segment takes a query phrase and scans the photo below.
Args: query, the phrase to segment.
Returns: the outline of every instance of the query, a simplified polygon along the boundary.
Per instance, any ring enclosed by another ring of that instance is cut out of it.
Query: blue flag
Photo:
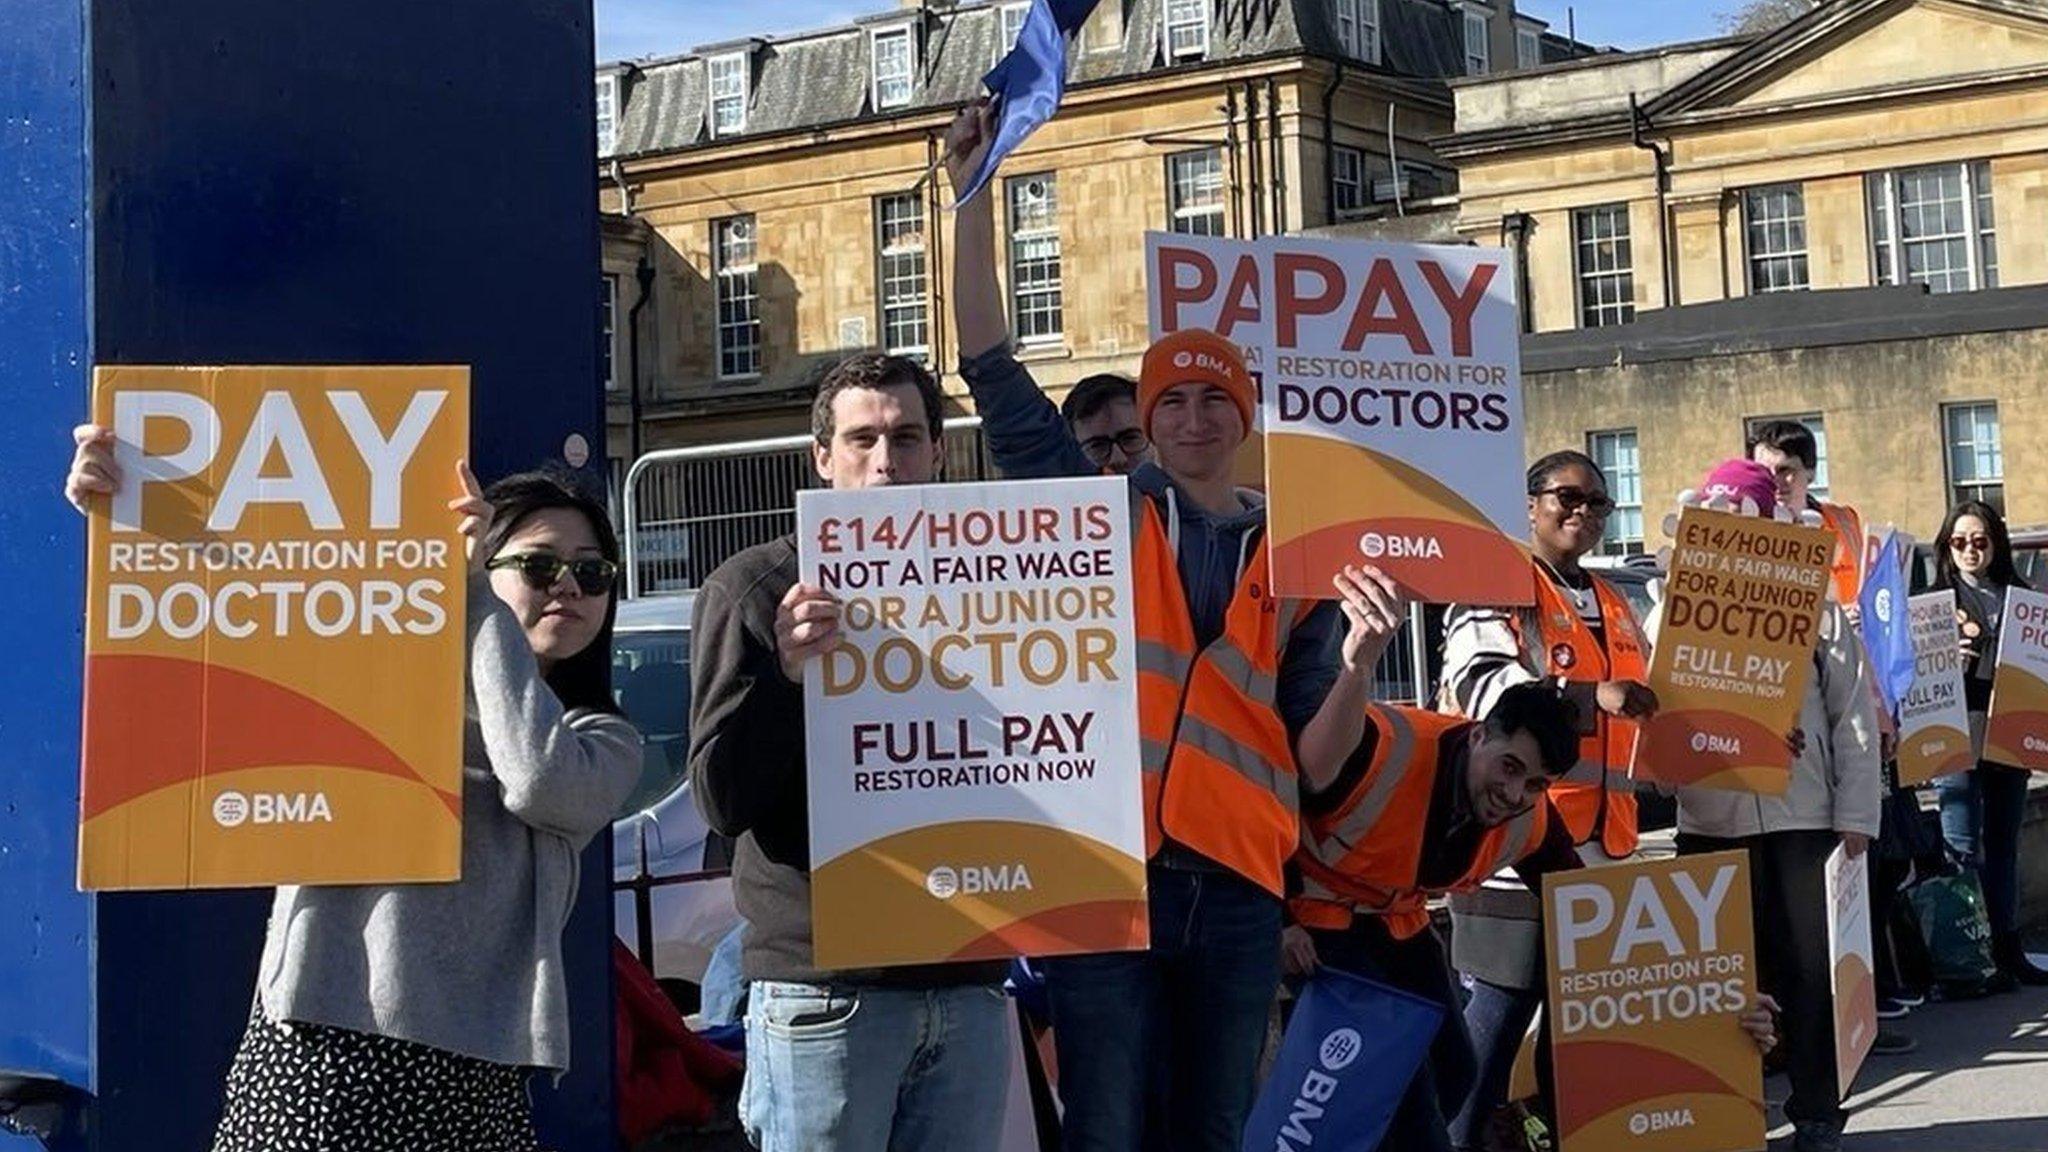
[[[1063,98],[1067,68],[1067,39],[1085,20],[1099,0],[1033,0],[1013,49],[984,77],[983,83],[995,100],[996,121],[994,139],[981,165],[954,204],[968,201],[990,181],[1004,159],[1034,131],[1054,116]]]
[[[1888,709],[1895,717],[1901,701],[1914,683],[1915,661],[1908,608],[1908,589],[1899,533],[1889,531],[1865,579],[1859,598],[1861,616],[1860,631],[1874,668],[1880,693]]]
[[[1241,1146],[1244,1152],[1374,1152],[1444,1018],[1442,1005],[1382,984],[1325,968],[1306,988],[1294,1012],[1276,1062],[1246,1125]]]

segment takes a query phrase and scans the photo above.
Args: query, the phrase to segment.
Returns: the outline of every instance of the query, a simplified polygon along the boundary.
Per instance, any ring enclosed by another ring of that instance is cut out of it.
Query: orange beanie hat
[[[1191,328],[1174,332],[1153,343],[1143,357],[1137,394],[1141,425],[1149,434],[1153,409],[1170,389],[1186,383],[1213,384],[1228,392],[1238,407],[1248,434],[1254,425],[1255,391],[1238,345],[1207,329]]]

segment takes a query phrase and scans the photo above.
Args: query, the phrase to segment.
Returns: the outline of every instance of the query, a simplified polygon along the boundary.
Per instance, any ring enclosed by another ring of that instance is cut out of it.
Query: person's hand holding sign
[[[777,649],[784,676],[792,683],[802,683],[804,664],[839,644],[841,606],[838,599],[818,587],[799,582],[790,588],[778,607],[775,622]]]
[[[83,424],[74,428],[73,435],[77,448],[65,484],[65,497],[81,514],[87,511],[89,499],[94,495],[112,495],[120,485],[121,473],[113,458],[115,439],[111,430],[94,424]]]
[[[1598,683],[1596,690],[1596,700],[1601,711],[1611,716],[1634,720],[1644,720],[1654,715],[1659,705],[1656,693],[1640,681],[1628,680],[1614,680]]]
[[[464,494],[447,502],[448,510],[463,515],[458,530],[464,538],[470,573],[475,575],[483,574],[490,557],[483,552],[483,542],[493,519],[493,506],[485,499],[481,488],[466,460],[457,460],[458,479]]]
[[[1341,598],[1340,605],[1350,625],[1342,646],[1342,668],[1345,673],[1369,676],[1408,616],[1409,602],[1397,584],[1379,569],[1369,565],[1364,567],[1348,566],[1332,580]]]

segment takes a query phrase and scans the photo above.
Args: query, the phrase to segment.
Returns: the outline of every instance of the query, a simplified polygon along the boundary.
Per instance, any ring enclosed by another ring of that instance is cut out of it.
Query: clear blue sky
[[[672,0],[595,0],[599,60],[682,54],[692,47],[757,34],[777,34],[848,23],[857,15],[889,10],[897,0]],[[1519,0],[1518,9],[1550,22],[1557,33],[1566,31],[1568,6],[1575,9],[1580,38],[1595,43],[1633,48],[1718,34],[1714,13],[1737,6],[1737,0],[1570,0]]]

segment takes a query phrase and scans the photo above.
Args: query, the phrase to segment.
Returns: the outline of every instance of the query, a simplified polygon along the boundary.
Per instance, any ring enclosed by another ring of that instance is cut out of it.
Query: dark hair
[[[579,512],[588,520],[604,557],[616,564],[621,560],[619,544],[604,506],[580,490],[572,479],[554,472],[536,471],[510,475],[490,485],[484,495],[493,508],[493,520],[483,542],[486,554],[494,557],[526,519],[539,512],[558,508]],[[545,677],[550,688],[566,708],[584,708],[618,714],[611,687],[612,641],[617,608],[616,587],[598,633],[584,650],[557,662]]]
[[[1061,408],[1063,418],[1070,426],[1092,417],[1114,402],[1122,399],[1135,403],[1137,387],[1135,382],[1126,377],[1109,373],[1101,373],[1088,376],[1079,381],[1064,399]]]
[[[941,438],[943,426],[942,397],[936,378],[918,362],[904,357],[874,353],[856,353],[839,362],[822,377],[812,409],[812,429],[815,440],[820,446],[829,446],[835,434],[834,401],[841,392],[853,388],[876,390],[905,385],[914,386],[919,393],[930,434],[935,443]]]
[[[1527,494],[1534,497],[1543,491],[1552,475],[1571,466],[1582,466],[1599,478],[1604,488],[1607,482],[1604,472],[1590,456],[1575,450],[1562,450],[1544,456],[1531,465],[1527,473]]]
[[[1957,521],[1964,516],[1974,516],[1984,523],[1992,544],[1992,557],[1986,576],[1992,583],[2007,587],[2030,588],[2028,584],[2016,571],[2008,526],[1998,511],[1982,501],[1968,500],[1956,504],[1945,517],[1934,543],[1936,570],[1935,590],[1956,588],[1958,576],[1952,552],[1947,543],[1954,533]]]
[[[1542,758],[1544,774],[1552,777],[1563,776],[1577,762],[1579,751],[1578,710],[1574,703],[1548,686],[1525,682],[1508,688],[1485,718],[1484,729],[1489,736],[1505,739],[1525,731],[1536,741]]]
[[[1817,471],[1818,462],[1818,446],[1812,431],[1798,421],[1784,420],[1769,420],[1753,428],[1745,443],[1744,458],[1753,459],[1755,449],[1761,445],[1798,459],[1809,472]]]

